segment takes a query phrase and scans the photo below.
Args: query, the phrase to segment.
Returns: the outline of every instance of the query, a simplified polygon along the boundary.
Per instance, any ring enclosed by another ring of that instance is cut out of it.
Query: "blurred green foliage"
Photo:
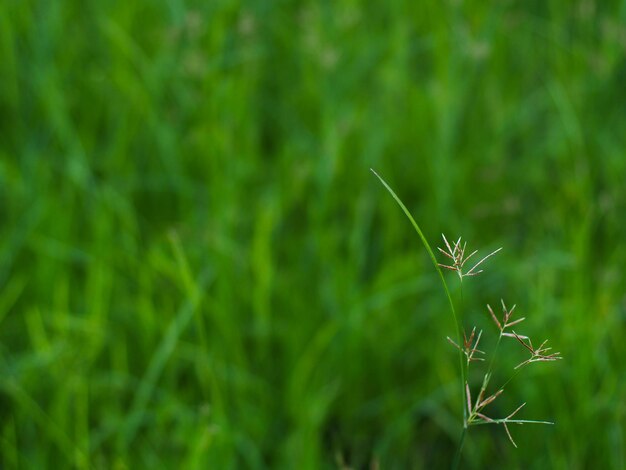
[[[626,233],[626,3],[614,1],[318,1],[1,1],[0,7],[0,455],[2,468],[336,468],[342,464],[358,468],[447,468],[460,433],[457,357],[445,338],[455,331],[434,271],[410,224],[368,169],[374,166],[407,204],[434,245],[443,231],[483,250],[503,246],[503,252],[489,261],[484,274],[468,282],[464,322],[478,325],[494,337],[483,306],[503,298],[528,318],[525,331],[538,339],[548,338],[566,360],[533,366],[492,409],[500,417],[527,400],[522,418],[556,420],[555,427],[512,427],[519,449],[513,449],[501,428],[472,428],[465,446],[465,468],[622,468],[626,467],[625,297]]]

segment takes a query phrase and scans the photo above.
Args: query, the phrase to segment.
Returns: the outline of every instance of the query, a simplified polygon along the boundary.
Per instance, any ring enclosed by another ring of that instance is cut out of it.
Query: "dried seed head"
[[[534,348],[529,337],[523,337],[519,335],[514,331],[512,333],[519,343],[531,353],[531,357],[516,366],[515,369],[522,367],[527,364],[534,362],[549,362],[563,359],[559,352],[547,354],[552,348],[546,348],[545,346],[548,340],[545,340],[538,348]],[[524,342],[524,339],[528,339],[528,343]]]
[[[463,335],[463,347],[460,346],[449,337],[446,337],[451,344],[458,349],[466,356],[467,364],[473,361],[484,361],[484,359],[479,357],[475,357],[476,354],[485,354],[484,351],[479,350],[478,347],[482,334],[482,329],[478,334],[475,341],[474,340],[476,327],[474,327],[468,338],[468,336],[464,330]]]
[[[440,267],[457,272],[461,280],[467,276],[474,276],[479,274],[484,271],[480,270],[476,271],[476,268],[482,264],[485,260],[499,252],[503,248],[499,248],[481,259],[471,268],[465,272],[463,272],[464,264],[477,253],[477,249],[467,256],[465,255],[467,243],[461,244],[461,237],[459,237],[457,241],[452,244],[450,244],[444,234],[442,234],[443,241],[446,249],[445,250],[439,247],[436,248],[445,256],[451,260],[449,264],[437,263]]]
[[[525,320],[525,317],[511,321],[512,315],[517,305],[513,305],[512,309],[507,309],[507,308],[502,298],[501,300],[502,310],[502,321],[498,320],[498,319],[490,305],[488,303],[487,308],[491,317],[498,328],[503,335],[510,336],[510,335],[505,333],[505,330],[510,327],[520,323]]]
[[[476,408],[481,409],[485,407],[491,403],[502,393],[503,393],[503,389],[500,389],[494,394],[490,396],[481,402]]]

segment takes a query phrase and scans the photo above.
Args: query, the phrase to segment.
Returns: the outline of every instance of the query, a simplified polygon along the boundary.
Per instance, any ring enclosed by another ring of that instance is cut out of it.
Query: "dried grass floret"
[[[507,308],[502,298],[501,300],[502,310],[502,321],[498,320],[498,319],[490,305],[488,303],[487,307],[491,317],[503,336],[513,337],[512,334],[505,331],[508,328],[518,324],[524,321],[525,317],[520,318],[512,321],[511,320],[512,315],[517,305],[513,305],[512,309],[507,309]]]
[[[464,330],[463,333],[463,346],[462,348],[458,345],[449,337],[447,337],[447,340],[460,351],[466,356],[467,364],[473,361],[484,361],[484,358],[474,357],[475,354],[485,354],[485,352],[480,350],[477,348],[481,338],[482,334],[482,330],[479,332],[475,342],[473,341],[475,336],[476,327],[474,327],[468,339]]]
[[[514,331],[512,333],[519,343],[531,353],[531,357],[516,366],[515,369],[520,368],[527,364],[534,362],[549,362],[563,359],[560,352],[546,354],[553,348],[549,347],[545,347],[548,341],[547,339],[543,341],[539,347],[535,348],[533,347],[531,339],[527,337],[519,335]],[[527,338],[528,344],[523,340]]]
[[[465,272],[462,271],[467,261],[475,255],[478,251],[476,250],[466,256],[465,254],[466,250],[467,242],[462,244],[460,236],[457,241],[452,244],[450,244],[443,233],[442,236],[446,250],[439,247],[436,247],[440,252],[451,260],[451,264],[437,263],[440,267],[451,270],[456,271],[462,281],[463,277],[479,275],[483,270],[476,271],[476,268],[482,264],[485,260],[499,252],[503,248],[501,247],[479,260],[474,266]]]

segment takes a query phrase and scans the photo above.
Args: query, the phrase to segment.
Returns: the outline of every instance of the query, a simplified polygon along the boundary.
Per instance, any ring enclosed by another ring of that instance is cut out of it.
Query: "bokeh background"
[[[498,418],[527,401],[520,418],[554,420],[556,425],[511,427],[519,449],[512,447],[501,426],[472,427],[464,447],[463,468],[624,468],[626,464],[626,279],[626,2],[602,0],[312,1],[0,1],[0,467],[4,468],[254,468],[448,468],[460,435],[459,359],[444,337],[454,335],[454,325],[433,265],[408,221],[369,169],[375,167],[405,202],[434,246],[443,232],[485,253],[502,245],[502,253],[489,260],[482,275],[467,281],[461,310],[465,327],[481,327],[487,352],[496,334],[484,307],[503,298],[528,320],[519,329],[539,341],[546,338],[566,359],[528,368],[489,409]],[[493,381],[502,380],[525,354],[509,342],[501,352]],[[449,278],[456,300],[460,295],[453,273]],[[480,365],[472,379],[473,389],[480,385]]]

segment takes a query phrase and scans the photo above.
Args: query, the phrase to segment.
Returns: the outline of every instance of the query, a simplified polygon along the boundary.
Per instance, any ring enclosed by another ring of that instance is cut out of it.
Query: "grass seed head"
[[[502,247],[499,248],[481,259],[468,270],[464,271],[464,267],[468,260],[472,258],[477,252],[476,250],[466,256],[466,250],[467,242],[461,243],[461,237],[451,245],[443,233],[442,235],[443,241],[444,241],[445,249],[438,247],[437,248],[441,253],[449,259],[448,263],[451,264],[437,263],[440,267],[457,272],[461,281],[464,277],[477,275],[483,272],[483,270],[476,270],[485,260],[502,250]]]

